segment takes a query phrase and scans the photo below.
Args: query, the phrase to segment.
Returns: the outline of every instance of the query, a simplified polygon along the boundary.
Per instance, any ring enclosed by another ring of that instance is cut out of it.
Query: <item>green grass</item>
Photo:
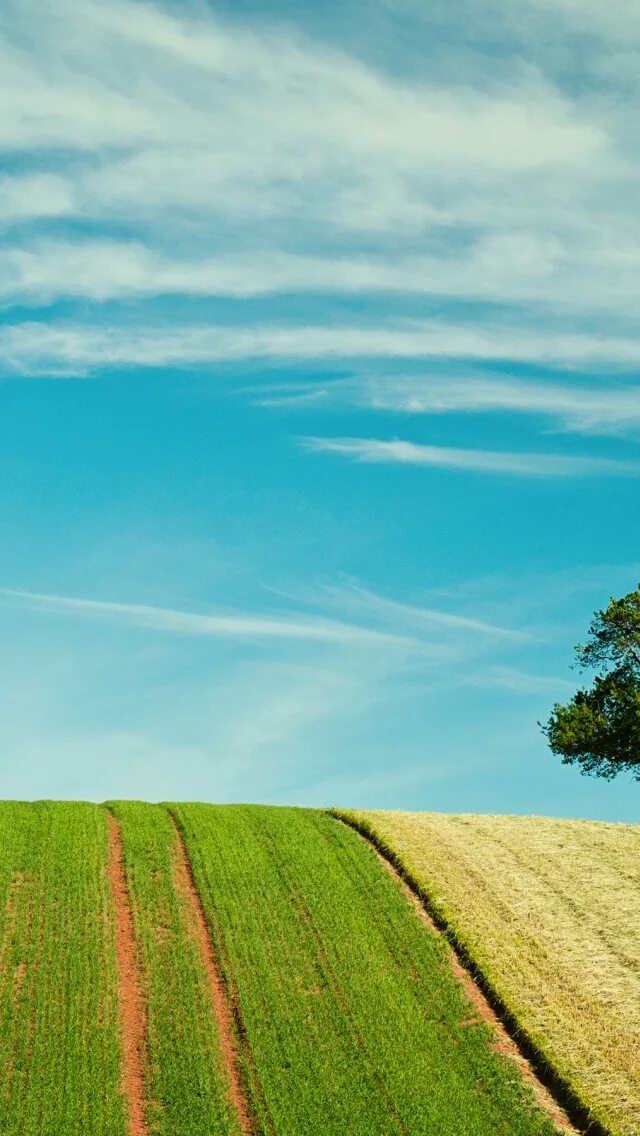
[[[171,814],[180,827],[231,1006],[241,1078],[257,1136],[551,1136],[554,1124],[537,1108],[514,1063],[495,1051],[493,1030],[478,1022],[450,966],[446,943],[427,928],[401,888],[358,834],[328,814],[307,809],[115,802],[110,807],[120,826],[145,1014],[144,1079],[149,1136],[240,1136],[241,1125],[230,1095],[230,1087],[194,901]],[[0,803],[0,1135],[10,1136],[128,1136],[114,932],[116,927],[108,871],[107,809],[101,805]],[[538,964],[547,979],[572,960],[570,1008],[577,1006],[578,1032],[593,1030],[589,1018],[579,1023],[587,996],[597,998],[579,964],[582,938],[569,932],[580,915],[575,847],[587,837],[580,828],[568,841],[566,867],[548,868],[556,830],[537,829],[532,848],[518,852],[519,875],[511,866],[509,818],[487,831],[444,818],[427,857],[441,874],[440,900],[453,910],[453,882],[460,918],[475,919],[493,958],[523,975],[520,1021],[549,1002],[526,985]],[[587,922],[595,946],[590,964],[600,966],[607,950],[626,966],[637,941],[622,917],[613,938],[613,912],[633,874],[601,836],[601,863],[588,884],[607,916],[606,936],[598,929],[604,916],[590,911]],[[511,911],[511,929],[489,939],[513,897],[532,933],[531,910],[547,936],[537,955]],[[632,987],[610,982],[605,992],[608,1006]],[[404,835],[422,847],[422,827],[413,819]],[[590,1047],[619,1044],[603,1032]],[[577,1061],[581,1053],[579,1037],[570,1043]]]
[[[136,937],[140,947],[141,984],[147,1002],[149,1063],[146,1072],[149,1127],[157,1136],[206,1136],[217,1133],[235,1136],[241,1131],[227,1095],[228,1083],[220,1048],[213,1004],[200,949],[191,926],[188,907],[175,885],[176,835],[167,813],[162,807],[143,803],[121,802],[112,804],[112,812],[120,824]]]
[[[531,1104],[512,1063],[491,1050],[488,1026],[467,1024],[471,1010],[450,970],[443,943],[426,929],[396,882],[381,867],[373,852],[355,833],[327,815],[309,810],[237,806],[173,805],[183,835],[216,947],[239,1009],[251,1057],[245,1060],[244,1074],[261,1132],[275,1136],[380,1136],[405,1133],[444,1136],[530,1136],[553,1132],[553,1125]]]
[[[0,802],[0,1131],[3,1136],[126,1136],[120,1086],[117,991],[107,875],[107,836],[104,809],[88,804]]]
[[[423,893],[510,1013],[525,1036],[587,1114],[613,1136],[636,1136],[640,1131],[640,826],[535,817],[483,816],[378,811],[344,813],[389,849]]]

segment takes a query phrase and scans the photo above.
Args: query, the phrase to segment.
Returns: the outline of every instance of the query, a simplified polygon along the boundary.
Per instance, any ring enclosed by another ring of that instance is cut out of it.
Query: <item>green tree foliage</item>
[[[579,690],[567,705],[556,704],[543,730],[554,753],[561,755],[563,763],[579,765],[583,773],[610,779],[624,771],[631,772],[640,781],[640,583],[638,589],[619,599],[612,598],[606,609],[595,613],[589,628],[588,641],[575,647],[580,669],[592,668],[597,672],[591,688]]]

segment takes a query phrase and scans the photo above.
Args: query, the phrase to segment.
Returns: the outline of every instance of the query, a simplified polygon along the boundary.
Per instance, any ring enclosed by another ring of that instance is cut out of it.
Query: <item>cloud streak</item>
[[[596,387],[583,382],[570,385],[538,379],[534,381],[470,374],[465,376],[428,374],[415,376],[364,377],[346,382],[336,389],[336,394],[379,410],[401,411],[410,414],[471,413],[504,412],[548,417],[565,429],[577,432],[614,431],[637,426],[640,422],[640,386],[634,383],[622,386],[607,382]]]
[[[631,314],[638,264],[623,204],[635,185],[634,174],[604,111],[564,90],[539,68],[513,65],[509,72],[444,82],[427,65],[420,79],[380,68],[301,33],[262,24],[259,34],[241,21],[122,0],[60,0],[54,14],[45,0],[35,0],[28,6],[9,0],[0,47],[0,95],[7,110],[0,133],[0,149],[30,153],[46,168],[0,182],[6,223],[47,216],[91,221],[104,242],[19,241],[7,249],[14,284],[4,288],[7,300],[33,303],[79,292],[97,298],[182,290],[187,294],[263,294],[289,288],[411,290],[441,294],[583,306],[625,304]],[[619,224],[610,213],[603,232],[601,186],[604,168],[621,210]],[[308,253],[319,222],[324,227],[323,257]],[[410,248],[421,254],[397,257],[398,237]],[[80,270],[76,272],[63,273],[65,256]],[[132,238],[114,240],[124,223]]]
[[[517,642],[532,639],[528,632],[501,626],[470,616],[412,604],[402,603],[353,581],[337,585],[323,585],[318,588],[274,593],[291,599],[330,605],[342,613],[365,617],[368,623],[379,622],[396,627],[406,626],[415,634],[418,630],[437,630],[443,633],[458,633],[466,637],[473,635]]]
[[[618,476],[640,477],[640,463],[588,457],[577,457],[555,454],[506,452],[460,449],[417,444],[401,440],[387,441],[376,439],[306,437],[300,439],[300,445],[312,452],[345,456],[366,464],[395,464],[541,478],[560,478]]]
[[[111,300],[170,295],[246,298],[294,293],[436,296],[513,304],[526,301],[544,311],[550,308],[570,313],[610,307],[618,319],[635,311],[640,252],[611,246],[581,251],[581,279],[575,279],[576,250],[570,256],[556,243],[538,234],[489,235],[470,242],[460,252],[398,257],[386,251],[374,255],[329,253],[315,256],[273,248],[265,251],[255,248],[184,257],[139,240],[120,241],[104,237],[87,240],[40,239],[6,247],[0,267],[0,301],[7,307],[19,304],[37,306],[65,299]],[[0,215],[5,226],[26,218],[63,217],[72,212],[69,189],[60,178],[44,175],[0,181]],[[597,276],[601,293],[594,297],[592,282]]]
[[[464,53],[464,68],[439,68],[440,41],[424,34],[425,65],[415,74],[379,65],[289,26],[220,18],[210,11],[113,0],[61,0],[53,12],[46,0],[8,0],[0,45],[0,95],[7,110],[0,133],[0,150],[26,155],[25,169],[0,179],[0,223],[7,231],[0,261],[0,299],[6,306],[138,300],[164,296],[272,298],[273,312],[258,324],[243,310],[237,328],[185,326],[176,308],[160,327],[87,325],[86,309],[68,325],[37,321],[5,329],[0,353],[5,366],[23,373],[87,373],[100,367],[193,365],[227,359],[442,358],[522,361],[571,367],[635,368],[640,362],[634,327],[639,263],[635,193],[638,171],[614,98],[591,98],[588,86],[558,82],[542,51],[525,67],[520,29],[504,4],[500,10],[505,50],[500,64],[464,49],[468,5],[447,7],[448,38]],[[445,321],[395,321],[363,328],[318,325],[305,316],[298,327],[282,326],[274,299],[281,294],[386,296],[401,311],[403,297],[448,296],[452,309]],[[506,307],[509,317],[480,328],[454,312],[456,304],[469,300]],[[589,5],[594,52],[603,66],[614,18]],[[529,14],[566,13],[563,35],[575,24],[577,5],[570,0],[532,0]]]
[[[433,373],[401,374],[363,373],[329,382],[294,382],[256,386],[248,389],[258,405],[269,408],[312,408],[315,403],[323,402],[329,407],[351,405],[379,411],[411,415],[476,414],[504,413],[550,419],[554,430],[579,433],[606,434],[628,432],[640,426],[640,385],[630,377],[623,383],[594,376],[561,382],[540,378],[532,380],[498,376],[472,369],[467,373],[439,373],[435,369]]]
[[[577,335],[548,329],[540,330],[487,323],[466,325],[439,320],[419,321],[403,320],[389,326],[286,324],[160,326],[79,326],[70,323],[30,321],[3,327],[0,331],[0,361],[10,370],[21,373],[84,375],[99,367],[168,367],[244,360],[334,360],[387,358],[410,359],[454,357],[467,360],[488,360],[554,362],[565,366],[608,365],[624,371],[640,366],[640,341],[631,337]]]
[[[244,613],[224,614],[204,614],[144,605],[102,601],[0,588],[0,599],[4,604],[46,613],[110,620],[125,626],[174,634],[250,640],[280,639],[354,646],[372,644],[407,647],[415,644],[415,640],[410,637],[329,619],[318,618],[305,618],[289,614],[277,617]]]

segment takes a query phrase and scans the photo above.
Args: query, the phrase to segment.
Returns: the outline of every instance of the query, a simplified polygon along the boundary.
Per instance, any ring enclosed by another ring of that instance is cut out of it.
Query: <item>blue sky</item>
[[[634,587],[640,575],[637,526],[640,486],[637,308],[640,238],[637,215],[640,15],[635,0],[472,0],[425,5],[409,0],[142,4],[131,0],[5,0],[0,57],[0,243],[0,528],[3,552],[0,585],[0,796],[9,797],[200,799],[530,813],[638,821],[637,785],[587,780],[549,754],[535,722],[577,687],[571,652],[595,609]]]

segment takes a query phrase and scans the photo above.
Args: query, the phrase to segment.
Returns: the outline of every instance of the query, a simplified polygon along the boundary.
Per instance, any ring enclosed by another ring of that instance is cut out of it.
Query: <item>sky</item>
[[[637,315],[640,260],[640,9],[635,0],[352,0],[173,0],[3,0],[0,64],[0,786],[2,798],[187,799],[552,815],[638,822],[638,783],[588,779],[550,753],[537,723],[586,680],[571,666],[594,610],[635,587],[640,576],[640,399]]]

